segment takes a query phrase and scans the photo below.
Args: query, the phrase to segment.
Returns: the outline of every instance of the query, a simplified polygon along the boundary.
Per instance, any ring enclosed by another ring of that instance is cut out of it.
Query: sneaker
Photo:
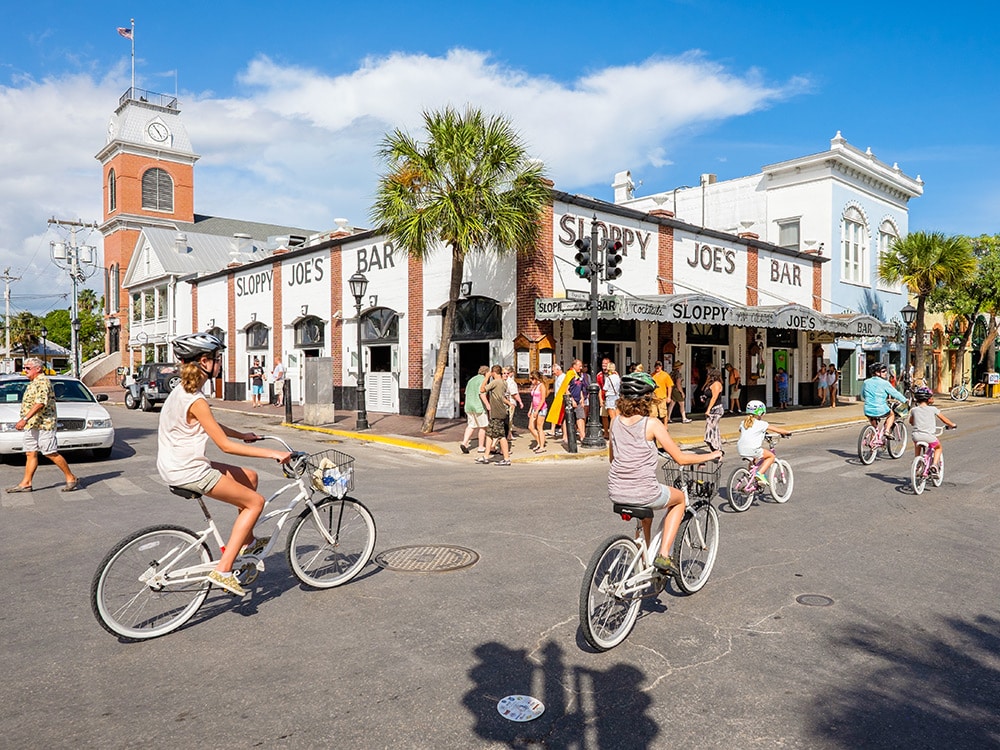
[[[217,570],[212,570],[208,575],[208,580],[212,583],[237,596],[244,596],[248,593],[241,585],[235,575],[231,572],[224,573]]]
[[[765,475],[761,472],[757,472],[755,476],[758,483],[762,486],[767,487],[769,483]]]
[[[470,451],[469,446],[464,443],[460,443],[460,448],[463,454],[468,454]]]
[[[691,423],[693,420],[689,418],[685,418],[681,421],[686,424],[688,423]]]
[[[495,462],[496,467],[497,466],[510,466],[511,464],[510,460],[502,460]]]
[[[475,463],[480,464],[485,464],[489,463],[488,459],[484,456],[480,456],[475,459]]]
[[[244,545],[239,555],[248,555],[257,556],[265,549],[270,540],[270,537],[258,537],[248,545]]]
[[[675,569],[673,561],[668,557],[660,555],[657,555],[653,562],[653,565],[657,570],[666,575],[670,575],[674,573]]]

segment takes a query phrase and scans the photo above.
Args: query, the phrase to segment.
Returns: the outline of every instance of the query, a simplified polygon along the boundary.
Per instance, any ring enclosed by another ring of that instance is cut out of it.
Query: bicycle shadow
[[[463,697],[463,703],[475,719],[474,731],[482,739],[514,748],[535,747],[558,748],[650,748],[661,731],[647,712],[653,700],[641,688],[648,678],[639,668],[619,663],[612,664],[605,670],[566,665],[562,648],[555,642],[547,641],[536,656],[523,649],[512,649],[495,641],[479,645],[473,652],[478,661],[468,672],[473,685]],[[528,695],[540,699],[545,707],[544,714],[529,722],[513,722],[501,715],[497,709],[498,702],[507,695]]]

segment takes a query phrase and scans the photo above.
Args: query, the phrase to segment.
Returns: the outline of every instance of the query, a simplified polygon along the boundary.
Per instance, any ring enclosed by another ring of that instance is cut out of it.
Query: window
[[[132,293],[131,315],[132,321],[142,321],[142,304],[141,295],[138,293]]]
[[[842,221],[842,279],[849,282],[861,284],[867,283],[868,276],[867,261],[867,238],[868,234],[864,214],[857,208],[852,206],[845,211]]]
[[[167,298],[168,291],[167,287],[162,287],[155,290],[156,300],[156,318],[161,321],[167,317]]]
[[[882,222],[879,230],[878,245],[878,262],[881,263],[882,258],[891,252],[892,245],[898,238],[899,234],[893,223],[889,219]],[[902,292],[902,284],[890,284],[879,279],[878,284],[880,289],[897,292]]]
[[[116,191],[116,175],[114,169],[109,170],[108,183],[108,203],[109,201],[108,209],[109,213],[115,211],[117,202]]]
[[[779,230],[778,246],[785,248],[796,250],[800,250],[800,224],[799,219],[790,219],[788,220],[778,220]]]
[[[298,347],[313,347],[322,346],[324,342],[324,324],[322,320],[314,316],[310,316],[300,321],[295,326],[295,345]]]
[[[399,317],[393,310],[386,308],[379,308],[366,313],[362,318],[362,339],[364,343],[375,342],[383,343],[390,342],[398,342],[398,327]]]
[[[151,168],[144,173],[142,179],[142,208],[151,210],[173,212],[173,182],[168,172],[159,168]]]
[[[259,322],[253,324],[246,329],[246,348],[249,350],[260,350],[269,348],[269,330],[267,326]]]
[[[460,341],[497,339],[502,338],[501,319],[501,308],[495,301],[484,297],[471,297],[458,301],[456,309],[456,316],[453,340]]]

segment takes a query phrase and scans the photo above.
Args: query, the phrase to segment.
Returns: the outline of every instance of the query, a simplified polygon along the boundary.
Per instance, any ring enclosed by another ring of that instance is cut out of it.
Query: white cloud
[[[201,159],[195,167],[197,212],[326,230],[341,215],[357,225],[368,225],[368,211],[379,167],[374,154],[378,141],[394,127],[418,133],[422,111],[448,105],[473,106],[509,117],[560,189],[609,181],[617,170],[667,166],[679,135],[698,125],[753,112],[803,90],[802,80],[767,85],[755,70],[738,76],[696,53],[594,71],[568,85],[499,64],[482,52],[458,49],[442,57],[400,53],[366,60],[354,72],[338,75],[277,63],[263,56],[251,61],[237,79],[243,95],[221,98],[210,92],[180,95],[182,116]],[[0,270],[8,265],[25,279],[12,292],[16,297],[69,286],[48,261],[47,217],[101,219],[100,169],[93,156],[103,146],[106,122],[127,85],[127,72],[119,67],[100,80],[83,74],[0,86],[0,226]],[[20,306],[40,311],[65,302]]]

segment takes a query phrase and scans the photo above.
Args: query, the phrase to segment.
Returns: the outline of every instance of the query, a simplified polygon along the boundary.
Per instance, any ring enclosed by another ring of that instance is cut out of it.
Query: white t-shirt
[[[762,419],[755,419],[748,429],[741,422],[740,431],[740,436],[737,443],[737,451],[741,457],[756,458],[762,447],[764,436],[770,424]]]
[[[162,407],[159,420],[158,439],[157,468],[162,479],[169,485],[180,485],[200,481],[212,468],[204,453],[208,437],[200,422],[187,423],[187,414],[190,407],[196,400],[206,398],[201,391],[189,393],[182,387],[177,387],[169,394]]]

